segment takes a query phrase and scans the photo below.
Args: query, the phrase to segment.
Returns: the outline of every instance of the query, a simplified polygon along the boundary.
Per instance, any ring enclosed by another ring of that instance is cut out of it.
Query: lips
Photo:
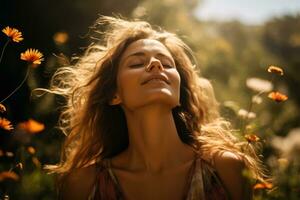
[[[142,86],[143,85],[147,83],[152,80],[159,79],[157,80],[161,80],[168,84],[170,84],[170,83],[167,78],[163,75],[155,74],[157,75],[152,75],[146,78],[146,80],[142,82]]]

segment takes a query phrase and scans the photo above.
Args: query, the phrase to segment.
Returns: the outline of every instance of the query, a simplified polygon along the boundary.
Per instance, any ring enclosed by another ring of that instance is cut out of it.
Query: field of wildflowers
[[[15,128],[12,124],[11,121],[6,118],[6,112],[5,101],[15,93],[26,82],[31,70],[39,66],[43,60],[43,54],[36,49],[29,48],[24,52],[20,53],[20,57],[19,59],[27,62],[27,70],[26,74],[24,78],[20,83],[10,94],[0,101],[0,128],[4,130],[8,134],[18,134],[31,136],[44,130],[44,124],[38,122],[32,119],[29,119],[26,121],[18,123]],[[4,149],[0,149],[0,157],[7,157],[8,161],[12,160],[4,165],[3,164],[5,170],[1,169],[0,176],[0,182],[4,182],[4,186],[1,191],[1,199],[9,199],[9,195],[6,190],[5,182],[10,180],[15,181],[19,181],[20,177],[20,171],[22,171],[25,163],[25,154],[31,158],[31,162],[38,168],[41,168],[41,164],[39,160],[36,156],[36,151],[35,147],[28,145],[19,145],[18,150],[18,154],[10,151],[5,151]],[[22,32],[15,28],[7,26],[1,31],[7,36],[7,40],[1,52],[0,64],[5,53],[5,49],[9,44],[14,45],[13,43],[20,43],[23,39]]]
[[[299,70],[300,36],[300,16],[288,16],[273,20],[260,27],[249,27],[238,22],[218,23],[205,23],[192,18],[190,14],[194,5],[186,5],[185,1],[179,0],[176,4],[169,0],[147,1],[132,2],[125,12],[122,7],[115,11],[113,3],[104,13],[122,12],[129,17],[140,18],[179,34],[195,52],[195,57],[199,63],[202,75],[210,79],[215,88],[216,95],[221,104],[220,109],[223,116],[231,122],[237,134],[245,142],[257,147],[257,153],[266,167],[266,173],[270,178],[265,182],[253,182],[254,200],[283,200],[287,199],[292,200],[300,199],[300,114],[299,110],[300,104],[299,88],[300,84]],[[47,200],[56,198],[55,181],[55,176],[47,174],[43,169],[43,165],[58,163],[60,147],[64,137],[56,128],[57,119],[64,100],[51,94],[37,94],[41,97],[37,100],[32,92],[37,87],[47,88],[51,76],[58,67],[71,64],[74,51],[78,48],[78,40],[87,40],[86,44],[97,41],[97,34],[88,39],[77,35],[75,40],[73,28],[64,28],[49,29],[42,34],[32,36],[33,32],[25,32],[21,29],[10,24],[0,24],[1,33],[0,42],[0,69],[1,81],[11,79],[4,76],[12,77],[14,85],[6,85],[1,82],[0,111],[0,199],[40,199]],[[40,37],[38,49],[23,43],[33,37]],[[83,7],[80,11],[88,15],[87,7]],[[12,66],[18,70],[13,71],[7,70]],[[170,7],[164,12],[160,12],[162,8]],[[50,37],[44,36],[50,31]],[[40,25],[46,29],[47,25]],[[39,29],[33,25],[32,29]],[[47,43],[41,43],[47,39]]]

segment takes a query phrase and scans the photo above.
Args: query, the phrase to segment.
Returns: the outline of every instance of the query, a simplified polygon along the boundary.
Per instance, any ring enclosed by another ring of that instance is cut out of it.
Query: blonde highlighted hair
[[[181,79],[180,92],[180,106],[174,108],[172,112],[180,139],[211,160],[216,152],[225,151],[230,151],[241,157],[256,179],[263,180],[264,174],[259,160],[253,147],[245,141],[241,141],[235,136],[230,128],[230,123],[220,117],[218,110],[218,104],[215,98],[213,88],[208,80],[199,77],[195,66],[192,61],[192,52],[186,44],[174,34],[158,29],[153,29],[149,23],[142,21],[127,21],[119,18],[109,17],[100,17],[97,24],[106,28],[99,43],[89,47],[85,53],[74,66],[62,67],[53,75],[49,92],[61,95],[66,98],[67,103],[60,117],[59,126],[66,136],[60,164],[45,167],[51,171],[64,175],[77,168],[84,167],[102,159],[113,157],[128,148],[128,136],[126,120],[123,111],[119,105],[115,106],[108,105],[116,90],[116,79],[120,57],[129,44],[140,39],[155,39],[165,45],[172,55]]]

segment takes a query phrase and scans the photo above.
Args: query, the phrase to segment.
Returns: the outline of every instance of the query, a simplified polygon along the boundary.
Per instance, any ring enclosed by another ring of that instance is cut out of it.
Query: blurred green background
[[[29,119],[33,119],[45,125],[45,130],[36,134],[24,133],[17,128],[10,132],[0,129],[0,172],[10,170],[19,162],[23,162],[23,169],[15,168],[14,170],[20,177],[18,181],[7,179],[0,181],[0,200],[6,192],[12,199],[56,199],[54,176],[46,174],[42,169],[41,165],[58,163],[61,145],[64,137],[56,127],[59,113],[64,101],[61,97],[47,94],[39,98],[31,95],[32,89],[39,87],[47,88],[52,74],[60,67],[69,63],[71,58],[82,54],[84,50],[91,42],[95,42],[89,29],[99,15],[120,15],[130,19],[135,18],[146,20],[167,30],[178,34],[193,50],[201,75],[209,79],[213,84],[217,98],[221,105],[222,115],[233,123],[237,130],[241,121],[239,114],[240,109],[248,109],[254,92],[246,84],[246,80],[254,77],[273,81],[274,88],[287,95],[289,99],[285,102],[277,103],[268,98],[266,93],[262,94],[262,103],[253,106],[252,110],[257,117],[248,120],[253,132],[261,138],[263,159],[274,179],[274,185],[271,190],[265,189],[255,190],[255,199],[300,199],[300,163],[299,159],[300,147],[300,16],[300,3],[296,0],[268,0],[255,4],[249,1],[221,0],[111,0],[103,1],[91,0],[13,1],[3,0],[0,4],[0,29],[10,26],[17,28],[23,33],[24,41],[17,43],[10,43],[6,49],[0,67],[0,99],[2,100],[16,88],[25,75],[27,65],[18,58],[27,48],[37,48],[44,54],[45,60],[40,66],[32,70],[26,82],[16,93],[3,103],[8,111],[0,115],[10,120],[14,126]],[[271,65],[280,66],[284,71],[284,76],[274,78],[266,69]],[[7,39],[1,31],[0,42],[1,51]],[[30,151],[27,147],[33,147],[35,152]]]

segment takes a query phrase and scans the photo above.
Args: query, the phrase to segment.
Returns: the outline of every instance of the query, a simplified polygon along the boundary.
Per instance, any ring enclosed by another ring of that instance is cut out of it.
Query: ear
[[[118,94],[115,94],[113,98],[109,103],[109,105],[117,105],[121,103],[122,102],[121,99]]]

